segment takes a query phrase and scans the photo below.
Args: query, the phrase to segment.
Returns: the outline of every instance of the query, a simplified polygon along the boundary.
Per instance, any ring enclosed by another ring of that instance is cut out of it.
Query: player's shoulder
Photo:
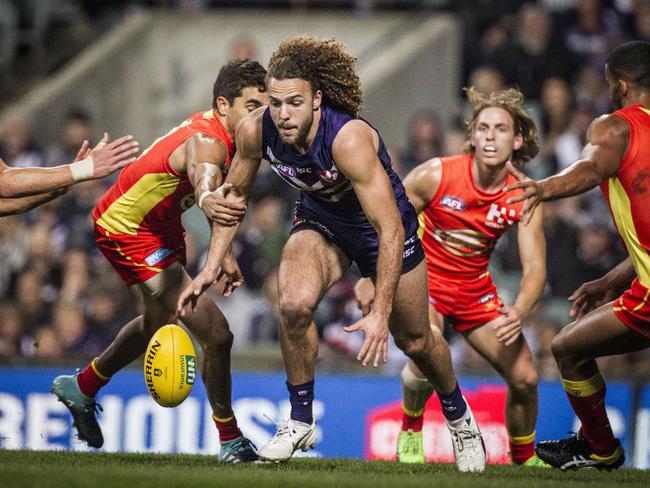
[[[604,114],[595,118],[591,123],[587,132],[587,138],[591,143],[595,142],[620,139],[627,140],[629,133],[629,126],[626,120],[615,112],[608,114]]]
[[[240,120],[235,129],[235,133],[236,145],[239,152],[252,157],[256,157],[261,152],[263,127],[263,120],[267,107],[265,106],[256,109],[246,115]]]

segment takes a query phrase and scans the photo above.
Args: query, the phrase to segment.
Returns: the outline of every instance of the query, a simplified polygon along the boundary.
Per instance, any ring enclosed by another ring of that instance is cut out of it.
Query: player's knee
[[[538,375],[536,370],[531,363],[530,366],[521,371],[516,377],[514,377],[510,383],[510,388],[519,396],[523,396],[530,397],[536,395],[538,384]]]
[[[293,297],[280,298],[280,313],[283,325],[290,328],[297,327],[299,328],[307,326],[311,323],[314,307],[312,300],[302,296],[293,296]]]
[[[559,334],[554,337],[551,343],[551,351],[556,360],[559,361],[567,358],[569,354],[565,339],[565,335],[562,330]]]
[[[230,350],[232,346],[234,340],[234,336],[230,330],[212,330],[210,334],[205,339],[203,344],[206,351],[213,350],[217,351]]]
[[[430,345],[428,343],[426,334],[419,336],[395,337],[396,344],[409,358],[414,359],[420,358],[425,356]]]

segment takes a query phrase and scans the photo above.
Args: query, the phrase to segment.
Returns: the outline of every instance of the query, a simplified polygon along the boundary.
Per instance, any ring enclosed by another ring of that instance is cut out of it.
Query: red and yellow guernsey
[[[616,175],[602,182],[600,187],[609,205],[615,224],[630,256],[637,275],[632,284],[613,304],[614,313],[624,323],[650,339],[650,214],[648,210],[650,206],[650,110],[639,104],[635,104],[612,113],[627,123],[630,132],[628,149]]]
[[[472,175],[472,154],[466,154],[452,157],[440,158],[442,165],[441,181],[436,193],[430,202],[420,215],[420,235],[425,251],[429,275],[454,281],[475,279],[488,270],[489,259],[499,237],[515,223],[519,221],[519,215],[524,203],[508,204],[507,199],[512,197],[512,193],[505,194],[501,191],[487,193],[478,188]],[[508,174],[504,186],[517,182],[514,176]]]
[[[616,175],[602,182],[600,186],[609,206],[618,231],[626,246],[635,268],[638,279],[644,287],[650,288],[650,111],[638,103],[612,113],[627,122],[630,132],[629,147]]]
[[[181,222],[181,215],[195,203],[194,189],[186,174],[176,172],[171,166],[169,160],[173,152],[193,134],[199,133],[223,142],[227,149],[227,157],[223,171],[227,171],[235,151],[234,143],[214,110],[193,114],[164,136],[156,140],[137,160],[122,171],[117,181],[100,199],[93,213],[99,247],[123,278],[129,284],[146,280],[168,265],[167,261],[175,254],[180,261],[184,261],[184,238],[185,232]],[[178,256],[179,250],[183,251],[183,259]]]

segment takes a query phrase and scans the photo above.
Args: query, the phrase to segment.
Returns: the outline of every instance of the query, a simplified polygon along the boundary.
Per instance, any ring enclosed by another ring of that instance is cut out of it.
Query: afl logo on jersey
[[[465,202],[461,199],[455,196],[451,195],[444,195],[440,201],[440,205],[454,211],[460,211],[464,210],[466,206]]]

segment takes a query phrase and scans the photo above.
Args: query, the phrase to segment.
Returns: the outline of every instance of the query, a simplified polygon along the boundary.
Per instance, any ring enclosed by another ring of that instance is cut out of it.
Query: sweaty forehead
[[[310,83],[306,80],[299,78],[276,79],[271,77],[268,81],[269,96],[278,99],[284,99],[300,95],[304,97],[311,93],[311,88]]]
[[[477,124],[483,123],[491,125],[498,125],[503,124],[511,126],[514,126],[514,122],[510,114],[505,110],[501,108],[495,107],[489,107],[482,110],[479,114],[477,118]]]

